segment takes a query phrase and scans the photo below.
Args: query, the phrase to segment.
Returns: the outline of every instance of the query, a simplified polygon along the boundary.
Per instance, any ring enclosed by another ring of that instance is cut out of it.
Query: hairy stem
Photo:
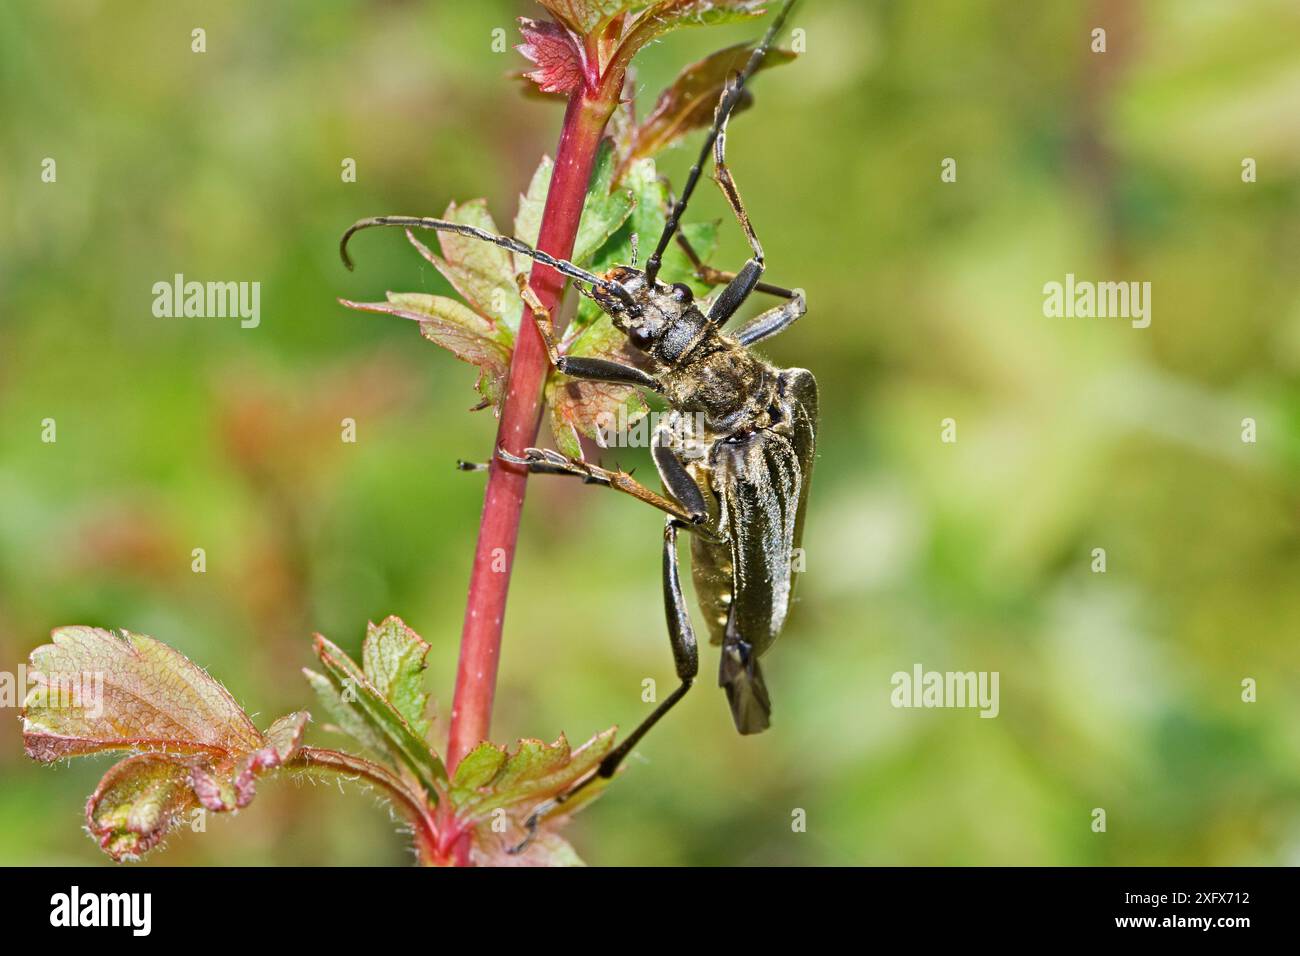
[[[412,792],[403,781],[384,767],[354,755],[323,748],[303,747],[285,766],[314,773],[326,770],[353,779],[360,779],[377,786],[392,800],[394,808],[411,824],[416,849],[422,865],[438,865],[450,862],[448,855],[439,842],[439,830],[427,801],[421,794]]]
[[[488,736],[500,651],[503,620],[527,478],[527,472],[492,455],[469,591],[451,716],[448,761],[452,773],[462,757]],[[598,146],[606,124],[616,104],[621,83],[605,84],[592,95],[574,94],[568,104],[538,238],[538,248],[562,259],[571,255]],[[534,323],[521,319],[495,445],[517,455],[536,440],[542,408],[542,387],[548,371],[548,357]],[[553,269],[537,262],[531,271],[530,284],[545,307],[554,310],[560,301],[565,279]]]

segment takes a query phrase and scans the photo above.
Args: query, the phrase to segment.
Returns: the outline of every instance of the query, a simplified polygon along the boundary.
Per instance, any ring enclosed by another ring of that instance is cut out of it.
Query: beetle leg
[[[791,301],[753,317],[734,333],[742,345],[749,345],[783,331],[791,324],[806,313],[806,300],[802,289],[789,289],[764,282],[757,282],[752,290],[781,297]],[[738,278],[736,273],[719,270],[705,264],[685,234],[679,232],[675,238],[693,266],[697,278],[709,285],[729,284]]]
[[[647,281],[653,285],[660,269],[662,257],[668,243],[679,228],[680,221],[699,178],[711,145],[716,139],[721,128],[737,105],[744,85],[760,67],[769,49],[783,27],[794,0],[785,0],[763,37],[753,49],[743,70],[727,84],[714,115],[714,123],[707,136],[699,157],[687,175],[682,197],[670,209],[664,227],[654,251],[646,263],[645,274]]]
[[[561,467],[540,461],[528,463],[527,467],[531,474],[570,475],[583,478],[585,483],[596,484],[600,482],[589,476],[579,474],[565,467]],[[470,472],[481,472],[488,471],[490,467],[489,463],[467,461],[458,459],[456,465],[458,470]]]
[[[705,263],[684,232],[679,232],[675,238],[679,246],[690,261],[696,278],[707,285],[714,286],[727,284],[736,279],[737,273],[717,269]],[[753,290],[788,299],[794,298],[796,291],[765,282],[757,282]]]
[[[543,803],[532,812],[525,823],[526,837],[521,843],[508,851],[512,854],[522,853],[535,837],[539,821],[577,794],[596,779],[607,779],[613,776],[621,764],[651,728],[687,694],[698,673],[698,646],[681,585],[676,544],[678,528],[686,527],[670,516],[665,523],[663,553],[663,590],[668,629],[679,687],[659,704],[621,743],[603,759],[595,771],[570,789]]]
[[[630,385],[661,393],[662,388],[658,380],[646,372],[634,366],[604,359],[583,357],[572,357],[560,355],[555,365],[558,371],[573,378],[590,381]]]
[[[510,463],[531,469],[540,463],[556,469],[550,473],[570,473],[584,478],[592,483],[605,485],[645,502],[690,526],[699,524],[708,519],[706,513],[692,512],[676,502],[651,490],[635,480],[628,472],[608,470],[579,459],[567,457],[551,449],[526,448],[522,456],[513,455],[503,448],[498,448],[498,457]]]
[[[741,345],[748,346],[754,343],[782,332],[806,313],[806,301],[803,290],[794,290],[791,300],[759,314],[747,321],[733,333]]]
[[[721,123],[714,145],[714,168],[713,177],[719,186],[742,228],[752,251],[752,261],[756,261],[761,269],[764,262],[764,252],[750,221],[732,175],[725,160],[727,127],[730,117],[726,117]],[[734,77],[725,84],[722,96],[724,101],[736,87],[738,78]]]
[[[662,482],[670,495],[684,507],[690,516],[690,525],[700,525],[708,519],[708,511],[701,489],[689,472],[679,456],[669,446],[656,442],[651,449],[652,458]]]
[[[764,270],[764,252],[750,221],[725,159],[726,130],[728,117],[721,122],[714,146],[714,177],[742,227],[751,248],[751,257],[715,300],[707,317],[712,324],[721,325],[731,318],[758,284]],[[722,95],[724,102],[737,81],[733,79],[726,84]]]
[[[515,277],[521,298],[529,309],[545,346],[551,365],[556,367],[561,359],[556,342],[554,326],[550,312],[542,303],[530,285],[528,275],[521,272]]]
[[[607,778],[612,776],[623,761],[645,735],[690,689],[698,672],[698,646],[680,581],[679,562],[676,545],[678,529],[684,526],[671,517],[665,520],[663,552],[663,592],[669,637],[674,658],[675,671],[681,685],[640,723],[620,745],[603,759],[594,776]]]

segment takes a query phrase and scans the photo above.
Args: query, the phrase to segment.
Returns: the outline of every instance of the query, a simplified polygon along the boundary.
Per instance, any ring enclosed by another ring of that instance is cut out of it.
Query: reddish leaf
[[[651,113],[631,134],[631,145],[622,162],[624,169],[637,159],[655,155],[695,129],[710,126],[714,120],[714,114],[727,78],[743,69],[753,49],[753,44],[745,43],[726,48],[686,67],[660,95]],[[760,69],[788,63],[797,57],[793,52],[772,48],[762,63]],[[746,108],[752,100],[743,95],[737,103],[735,111]]]
[[[234,782],[237,809],[246,806],[253,798],[256,775],[279,768],[295,756],[301,746],[306,725],[309,719],[308,712],[297,712],[278,719],[264,733],[265,744],[256,751],[241,758],[236,767]]]
[[[86,804],[86,817],[89,830],[104,851],[117,861],[137,859],[160,843],[171,829],[183,822],[184,816],[199,806],[194,789],[190,786],[190,768],[170,756],[158,754],[143,754],[120,761],[106,773]]]
[[[311,773],[328,772],[380,786],[414,828],[423,861],[438,859],[437,829],[426,793],[406,776],[359,757],[301,746],[309,715],[304,711],[282,717],[261,733],[227,691],[206,672],[173,649],[144,635],[86,627],[56,629],[52,642],[31,652],[31,688],[22,712],[24,742],[29,756],[45,762],[108,750],[138,751],[107,770],[85,806],[88,831],[116,861],[136,859],[156,846],[193,810],[232,811],[250,804],[258,776],[285,768]],[[422,724],[425,699],[419,680],[429,646],[394,617],[368,629],[366,665],[396,703],[380,700],[388,708],[396,706]],[[374,689],[358,668],[358,690],[363,696]],[[322,653],[327,668],[338,663]],[[425,759],[441,767],[430,752]]]
[[[114,859],[134,859],[156,845],[187,811],[201,805],[217,812],[246,806],[253,797],[256,777],[296,757],[309,716],[305,711],[280,718],[263,735],[222,685],[182,654],[145,635],[87,627],[65,627],[53,631],[53,643],[38,647],[31,655],[33,685],[24,701],[23,734],[27,755],[44,762],[110,750],[131,750],[137,754],[110,767],[86,805],[88,829]]]
[[[568,29],[554,21],[539,21],[520,17],[520,23],[525,42],[515,47],[522,55],[536,65],[536,69],[522,74],[535,83],[541,92],[567,95],[580,92],[584,87],[586,73],[585,56],[580,43]]]
[[[511,253],[496,245],[473,238],[445,232],[439,234],[439,242],[445,258],[437,256],[408,230],[408,239],[419,252],[441,272],[472,308],[500,328],[512,330],[518,327],[520,308]],[[499,232],[482,198],[459,204],[451,203],[444,214],[443,219],[473,226],[495,234]]]
[[[111,750],[154,750],[177,754],[205,754],[217,757],[251,752],[262,745],[262,736],[228,692],[202,669],[173,649],[149,637],[128,632],[86,627],[65,627],[53,631],[53,643],[39,647],[31,653],[32,685],[24,705],[23,734],[27,756],[46,762],[65,757]]]
[[[301,746],[304,731],[310,715],[305,712],[298,712],[276,720],[265,733],[263,745],[254,751],[216,762],[195,761],[190,764],[190,784],[203,807],[216,812],[221,812],[241,809],[250,803],[254,796],[256,776],[267,771],[277,769],[295,756]]]
[[[476,387],[483,399],[476,408],[497,407],[503,393],[513,345],[513,334],[453,299],[426,294],[389,292],[387,303],[363,303],[340,299],[341,304],[356,309],[393,315],[419,322],[421,335],[451,352],[458,358],[479,368],[480,374]]]
[[[250,803],[254,795],[256,777],[262,773],[282,767],[298,753],[309,716],[306,712],[298,712],[281,718],[272,724],[265,733],[263,746],[253,752],[239,756],[235,759],[211,763],[199,761],[191,763],[190,783],[201,804],[209,810],[220,812],[241,809]]]

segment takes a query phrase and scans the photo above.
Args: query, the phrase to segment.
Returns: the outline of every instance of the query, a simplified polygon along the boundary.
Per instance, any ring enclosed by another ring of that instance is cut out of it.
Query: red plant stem
[[[528,473],[516,466],[505,464],[493,453],[469,589],[449,731],[448,764],[452,773],[463,756],[488,737],[500,653],[503,619]],[[583,206],[600,139],[617,102],[618,84],[605,84],[590,97],[578,92],[570,98],[556,155],[554,169],[540,227],[538,247],[556,257],[568,258],[572,253]],[[526,317],[521,320],[494,449],[498,447],[517,454],[536,441],[542,407],[542,387],[550,365],[545,349],[534,323]],[[544,306],[554,311],[561,298],[565,280],[558,272],[539,263],[533,266],[529,282]]]

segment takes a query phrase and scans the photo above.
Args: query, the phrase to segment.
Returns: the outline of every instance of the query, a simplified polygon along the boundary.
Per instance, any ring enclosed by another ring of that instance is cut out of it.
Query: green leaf
[[[352,704],[384,738],[393,757],[408,766],[429,793],[431,799],[436,799],[439,788],[447,779],[445,767],[423,739],[418,736],[402,716],[368,679],[362,669],[337,646],[319,634],[315,637],[315,649],[327,675],[342,693],[344,702]]]
[[[629,190],[613,189],[617,160],[611,138],[605,137],[600,143],[575,242],[572,261],[579,265],[589,262],[594,255],[628,219],[635,205],[635,198]]]
[[[529,815],[560,794],[568,792],[597,769],[600,762],[613,748],[615,730],[611,729],[598,734],[581,747],[572,751],[563,735],[551,745],[532,739],[520,740],[513,752],[486,741],[469,753],[457,769],[449,797],[457,818],[472,829],[471,856],[476,865],[511,866],[548,866],[581,865],[582,861],[557,831],[563,822],[602,793],[609,780],[597,778],[560,804],[552,807],[540,817],[536,832],[530,835],[524,827]],[[532,836],[526,852],[517,855],[509,852],[527,837]]]
[[[374,754],[384,754],[387,750],[384,739],[361,714],[344,702],[339,688],[326,676],[308,668],[302,668],[303,673],[327,713],[336,725],[336,729],[352,738],[367,751]]]
[[[581,37],[597,33],[607,24],[621,14],[648,6],[651,0],[537,0],[540,4],[548,10],[555,19]]]
[[[462,800],[468,800],[476,789],[488,786],[500,773],[507,761],[506,749],[485,740],[466,755],[458,765],[452,781],[452,802],[456,803]]]
[[[636,205],[636,197],[628,190],[614,188],[614,175],[618,166],[613,140],[607,137],[602,139],[591,174],[591,181],[582,204],[582,218],[578,225],[571,261],[576,265],[585,265],[628,219]],[[551,186],[551,174],[555,172],[555,163],[550,156],[543,156],[528,184],[528,191],[519,197],[519,212],[515,213],[515,238],[537,247],[537,237],[542,224],[542,213],[546,206],[546,195]],[[533,263],[527,256],[515,255],[516,272],[529,273]]]
[[[623,31],[623,36],[611,58],[620,62],[624,69],[645,45],[676,29],[691,26],[710,26],[761,16],[768,6],[767,0],[659,0],[640,13]]]
[[[570,458],[581,459],[585,457],[581,443],[579,430],[565,409],[570,402],[569,393],[572,383],[554,378],[548,382],[545,393],[545,399],[548,408],[549,422],[556,450]]]
[[[616,265],[629,264],[632,258],[632,236],[636,235],[642,258],[658,239],[667,221],[669,192],[667,185],[659,178],[655,162],[648,158],[635,161],[626,170],[622,183],[635,197],[634,209],[628,219],[594,255],[590,268],[596,272],[603,272]],[[673,241],[665,252],[659,278],[666,283],[684,282],[698,295],[705,295],[711,287],[699,280],[689,259],[677,243]],[[702,260],[707,262],[717,249],[718,223],[684,223],[680,229]],[[578,305],[577,322],[579,326],[589,325],[601,320],[603,314],[593,300],[583,298]]]
[[[639,390],[630,386],[574,380],[555,374],[548,381],[546,393],[550,415],[550,425],[559,450],[572,457],[581,457],[580,435],[603,443],[603,424],[636,422],[650,410]],[[667,221],[668,188],[659,178],[653,160],[643,159],[630,165],[623,183],[635,198],[631,214],[594,255],[590,268],[597,272],[632,262],[632,237],[637,236],[639,246],[655,242]],[[591,299],[580,300],[575,319],[566,330],[560,349],[567,355],[599,358],[644,366],[645,356],[635,349]],[[660,275],[664,282],[684,282],[702,296],[710,287],[698,279],[688,258],[676,244],[671,244],[665,254]],[[684,224],[682,230],[702,258],[708,259],[716,249],[717,223]]]
[[[636,18],[635,31],[643,31],[637,38],[642,44],[679,28],[697,26],[712,26],[754,18],[765,13],[770,0],[658,0]]]
[[[364,672],[382,696],[387,699],[416,734],[427,739],[430,729],[430,721],[427,713],[428,697],[423,688],[426,658],[431,646],[396,616],[389,616],[379,625],[370,624],[363,644],[362,661]]]
[[[457,799],[452,797],[456,812],[462,819],[481,820],[491,815],[492,811],[527,804],[530,808],[566,791],[594,770],[613,747],[615,730],[611,728],[596,735],[576,750],[572,750],[563,734],[550,745],[535,739],[521,739],[513,753],[505,754],[499,761],[484,753],[480,764],[465,780]],[[495,772],[488,776],[488,766],[494,766]],[[471,781],[478,785],[469,787]]]
[[[695,275],[694,267],[682,249],[674,243],[665,253],[661,273],[667,283],[682,282],[691,287],[696,296],[704,296],[714,287]],[[680,230],[702,261],[706,263],[713,258],[718,244],[719,222],[714,221],[680,225]]]
[[[650,410],[639,390],[630,386],[574,380],[553,373],[546,386],[550,426],[559,450],[570,457],[582,457],[580,435],[603,443],[604,424],[636,422]],[[634,198],[631,213],[593,256],[590,268],[597,273],[632,261],[632,239],[635,234],[639,245],[655,242],[667,221],[668,187],[659,179],[653,159],[643,159],[631,164],[622,183]],[[580,300],[575,319],[565,331],[560,350],[566,355],[601,358],[643,367],[645,356],[635,349],[590,298]],[[675,242],[666,250],[660,275],[665,282],[684,282],[701,296],[711,288],[695,276],[693,264]],[[703,260],[713,256],[717,242],[717,223],[684,224],[681,229]]]
[[[514,223],[515,237],[535,248],[537,244],[546,200],[554,168],[554,161],[548,156],[544,155],[532,175],[527,191],[520,195]],[[515,274],[529,274],[533,261],[527,256],[515,254]]]
[[[443,273],[470,305],[445,297],[425,294],[388,292],[386,303],[367,303],[339,300],[345,306],[419,321],[421,334],[481,370],[476,386],[482,399],[477,407],[499,407],[503,397],[519,318],[523,308],[514,276],[531,270],[532,260],[484,242],[451,234],[439,234],[445,258],[439,257],[408,231],[410,242]],[[617,160],[611,141],[604,140],[597,156],[576,240],[573,261],[583,263],[627,221],[636,203],[628,190],[612,189]],[[553,161],[544,156],[520,201],[514,224],[516,237],[535,247],[553,170]],[[449,207],[445,218],[492,231],[497,229],[482,199]]]
[[[580,266],[590,261],[592,257],[627,220],[635,206],[635,198],[628,190],[612,188],[618,163],[612,140],[607,137],[601,142],[595,162],[572,254],[571,261]],[[521,196],[515,220],[515,237],[533,246],[537,245],[541,222],[554,165],[550,158],[544,156],[532,176],[527,192]],[[533,262],[524,256],[516,256],[516,272],[528,273]]]

